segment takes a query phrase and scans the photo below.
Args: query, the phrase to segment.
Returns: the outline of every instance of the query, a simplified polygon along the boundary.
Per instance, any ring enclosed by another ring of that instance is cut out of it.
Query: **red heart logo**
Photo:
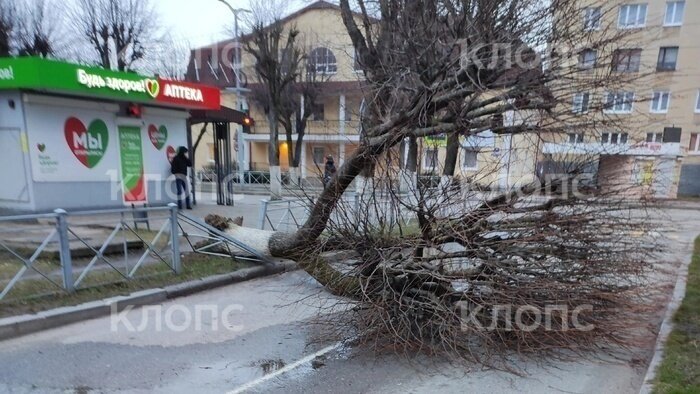
[[[160,126],[160,128],[152,124],[148,126],[148,133],[150,141],[157,150],[161,150],[165,144],[167,140],[168,136],[168,132],[166,126]]]
[[[169,162],[173,162],[172,161],[176,155],[176,151],[174,147],[172,146],[168,146],[166,150],[166,152],[167,158]]]
[[[78,119],[74,117],[71,117],[66,120],[64,127],[64,135],[67,143],[76,158],[86,167],[90,169],[95,167],[102,159],[106,151],[109,140],[109,135],[107,126],[104,121],[97,119],[91,122],[88,128]]]

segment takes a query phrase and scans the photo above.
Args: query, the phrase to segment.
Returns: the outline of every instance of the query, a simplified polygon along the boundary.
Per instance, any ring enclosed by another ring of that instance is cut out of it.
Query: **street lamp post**
[[[241,86],[241,78],[240,78],[242,62],[240,46],[241,46],[239,30],[239,14],[251,13],[251,11],[243,8],[235,8],[226,1],[224,0],[218,0],[222,3],[227,6],[234,16],[234,37],[235,41],[234,64],[235,80],[236,84],[235,89],[238,100],[239,110],[243,112],[245,99],[243,95],[243,90]],[[245,145],[242,133],[242,127],[239,125],[237,129],[237,143],[238,147],[237,151],[239,180],[239,184],[243,184],[245,180],[244,173],[245,155],[244,151]]]

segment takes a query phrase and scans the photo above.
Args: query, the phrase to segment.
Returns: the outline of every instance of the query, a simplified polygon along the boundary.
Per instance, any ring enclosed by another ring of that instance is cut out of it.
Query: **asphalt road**
[[[377,356],[362,348],[352,348],[329,339],[321,340],[317,326],[310,324],[322,306],[324,311],[337,304],[311,278],[300,271],[234,285],[167,302],[159,311],[132,310],[118,318],[104,317],[0,343],[0,392],[17,393],[123,393],[329,393],[454,393],[469,392],[530,393],[539,392],[566,393],[636,393],[641,385],[648,359],[633,359],[628,362],[599,362],[557,363],[546,368],[534,362],[519,365],[527,372],[526,376],[434,363],[426,364],[420,359],[407,360],[393,355]],[[663,232],[671,244],[666,260],[675,263],[689,255],[693,237],[700,233],[700,213],[686,210],[667,210]],[[195,318],[197,308],[203,310],[199,320]],[[642,352],[651,356],[651,345]]]

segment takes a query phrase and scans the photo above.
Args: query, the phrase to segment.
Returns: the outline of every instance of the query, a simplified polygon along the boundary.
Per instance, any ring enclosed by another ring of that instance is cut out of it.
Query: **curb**
[[[666,309],[663,321],[660,327],[656,342],[654,348],[654,354],[646,371],[639,394],[648,394],[653,392],[653,382],[656,376],[657,369],[662,363],[665,351],[665,345],[667,340],[673,329],[673,324],[672,320],[675,314],[685,297],[689,269],[694,251],[681,263],[680,270],[675,285],[672,297]],[[691,248],[694,248],[694,237],[691,243]]]
[[[652,204],[653,207],[664,209],[690,210],[700,210],[700,203],[694,202],[681,202],[677,201]]]
[[[112,308],[116,303],[116,310],[121,311],[128,307],[136,307],[159,304],[167,300],[185,296],[241,282],[291,271],[297,268],[293,261],[285,260],[280,260],[271,264],[242,269],[234,272],[191,281],[165,287],[135,292],[127,296],[118,296],[101,300],[93,301],[74,306],[61,307],[41,312],[31,315],[21,315],[0,319],[0,341],[18,337],[37,332],[108,315],[112,312]]]

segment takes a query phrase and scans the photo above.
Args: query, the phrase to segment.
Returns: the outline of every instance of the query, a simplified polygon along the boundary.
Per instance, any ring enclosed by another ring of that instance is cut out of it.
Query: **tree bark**
[[[337,203],[353,181],[369,163],[374,155],[380,154],[383,148],[361,145],[345,162],[339,169],[327,187],[323,190],[312,208],[308,220],[294,233],[279,233],[275,235],[274,240],[270,245],[270,251],[272,256],[280,257],[287,256],[304,257],[298,253],[303,253],[309,245],[313,245],[325,229],[327,222]]]
[[[279,129],[276,106],[274,104],[270,106],[268,117],[269,121],[269,129],[268,158],[270,177],[270,189],[271,193],[270,198],[274,200],[280,199],[282,194],[281,175],[279,156],[279,148],[278,144],[279,138]]]
[[[450,133],[447,138],[446,155],[442,176],[440,180],[440,189],[444,197],[447,197],[452,186],[457,165],[459,153],[459,133]]]
[[[459,151],[459,133],[452,133],[448,135],[447,142],[446,155],[444,167],[443,172],[443,176],[454,177],[458,159]]]

